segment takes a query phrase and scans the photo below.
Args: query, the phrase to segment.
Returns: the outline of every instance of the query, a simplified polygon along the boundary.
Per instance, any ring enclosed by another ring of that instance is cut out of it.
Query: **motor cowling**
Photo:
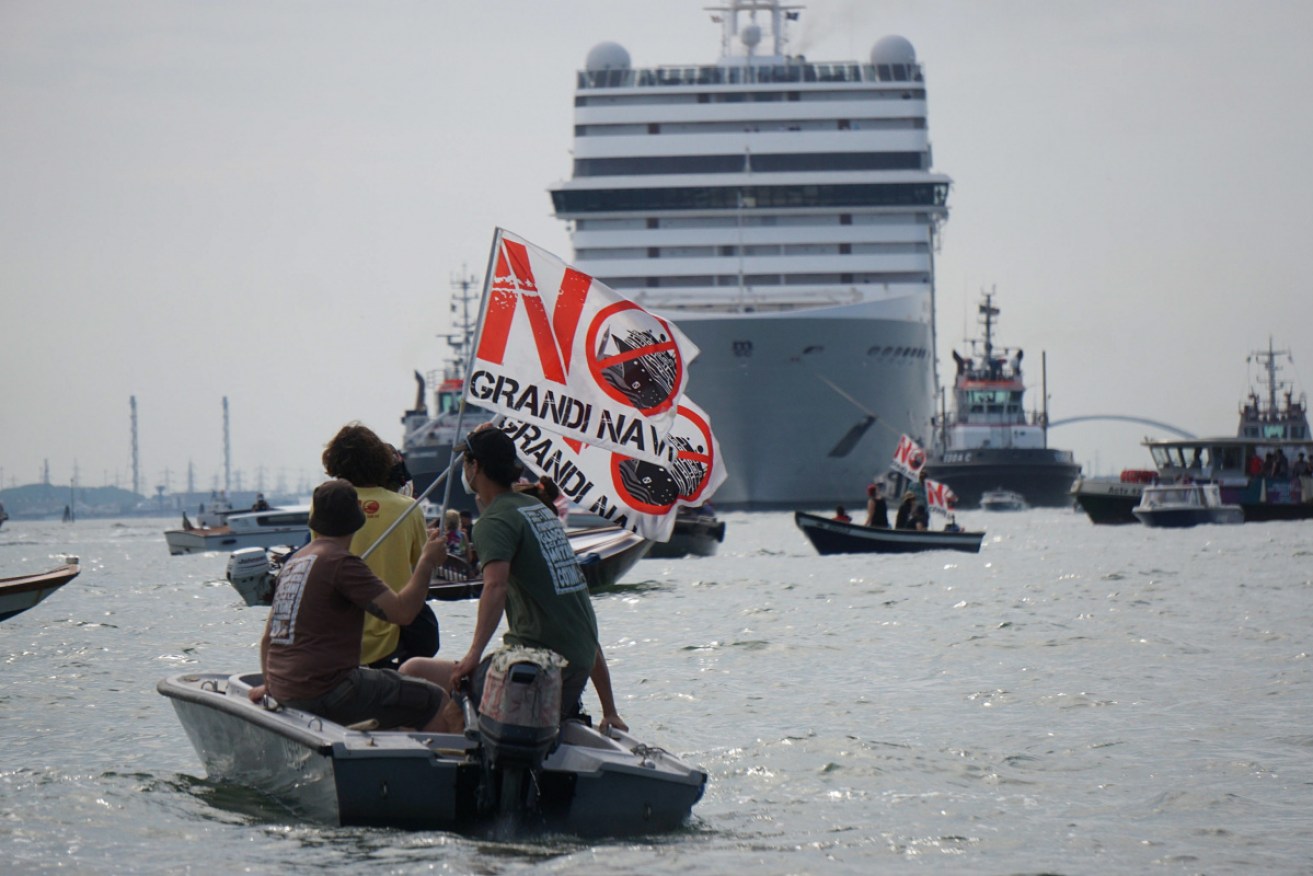
[[[268,605],[271,601],[273,575],[265,548],[254,547],[239,549],[231,554],[227,564],[226,575],[228,580],[241,595],[248,606]]]
[[[563,658],[549,650],[509,647],[494,653],[485,679],[479,711],[478,724],[484,748],[492,766],[521,766],[536,770],[545,758],[556,746],[559,734]]]

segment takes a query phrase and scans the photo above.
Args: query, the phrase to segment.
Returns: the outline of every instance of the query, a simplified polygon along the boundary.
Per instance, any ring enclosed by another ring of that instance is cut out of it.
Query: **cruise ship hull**
[[[689,396],[708,412],[729,476],[714,498],[717,507],[752,509],[857,507],[865,505],[865,489],[875,475],[887,468],[901,433],[924,434],[930,422],[933,394],[931,327],[924,321],[873,318],[855,319],[838,307],[829,313],[822,309],[805,316],[747,315],[689,319],[670,314],[702,351],[690,368]]]

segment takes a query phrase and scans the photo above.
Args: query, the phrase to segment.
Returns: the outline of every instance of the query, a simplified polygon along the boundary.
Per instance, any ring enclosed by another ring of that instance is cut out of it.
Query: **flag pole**
[[[486,272],[475,336],[467,353],[466,369],[456,423],[451,455],[448,466],[378,538],[369,548],[360,555],[361,559],[367,559],[429,495],[440,484],[446,483],[439,515],[439,529],[449,503],[451,486],[451,474],[463,458],[463,453],[455,453],[455,447],[460,439],[460,431],[466,408],[466,395],[464,389],[468,386],[473,369],[474,355],[482,330],[488,302],[488,294],[495,271],[497,251],[501,240],[502,228],[496,227]]]

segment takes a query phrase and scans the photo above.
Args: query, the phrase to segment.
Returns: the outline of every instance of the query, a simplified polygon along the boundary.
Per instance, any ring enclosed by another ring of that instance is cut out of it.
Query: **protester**
[[[583,575],[558,516],[538,498],[516,492],[512,487],[522,471],[512,439],[503,432],[487,423],[470,432],[462,446],[462,481],[467,491],[476,495],[481,512],[472,537],[482,570],[483,584],[472,641],[465,655],[456,661],[416,658],[402,664],[402,673],[424,677],[448,689],[469,677],[474,702],[478,704],[491,656],[482,656],[505,614],[509,629],[502,640],[508,645],[550,649],[568,661],[562,672],[561,717],[578,714],[582,692],[590,676],[604,712],[598,729],[629,729],[617,713],[604,654],[599,644],[596,619]]]
[[[320,485],[314,492],[310,525],[315,538],[286,563],[278,576],[273,602],[260,647],[263,682],[248,694],[253,702],[262,702],[267,694],[284,706],[307,711],[346,726],[371,719],[381,729],[408,727],[432,731],[451,731],[451,720],[441,715],[446,698],[440,687],[387,669],[373,669],[359,666],[361,634],[366,613],[399,624],[408,624],[425,604],[430,577],[445,558],[445,544],[436,532],[425,542],[412,575],[400,591],[395,593],[349,550],[353,537],[367,521],[354,486],[336,478]]]
[[[461,524],[460,513],[454,509],[449,509],[444,513],[443,526],[449,557],[455,557],[468,562],[469,558],[468,543],[468,538]]]
[[[326,447],[322,456],[323,469],[332,477],[346,479],[356,488],[366,521],[351,541],[351,552],[363,557],[370,569],[394,591],[399,591],[409,579],[427,539],[423,516],[418,509],[411,511],[414,501],[391,490],[387,485],[395,482],[396,452],[365,425],[353,422],[343,426]],[[434,656],[439,646],[438,621],[431,608],[426,603],[414,620],[403,629],[378,617],[369,617],[365,620],[360,661],[363,665],[394,668],[411,656]],[[364,556],[393,523],[404,516],[403,520],[373,552]]]
[[[873,483],[867,487],[868,498],[867,502],[865,526],[887,529],[889,525],[888,518],[888,506],[883,494],[882,486],[878,483]]]

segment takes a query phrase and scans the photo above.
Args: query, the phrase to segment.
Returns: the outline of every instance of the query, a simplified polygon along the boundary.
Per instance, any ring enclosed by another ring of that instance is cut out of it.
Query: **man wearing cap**
[[[273,603],[261,643],[261,662],[265,683],[251,690],[250,699],[260,703],[267,693],[283,705],[307,711],[344,725],[374,719],[380,729],[407,727],[433,731],[449,729],[439,716],[446,697],[441,688],[416,678],[405,678],[395,671],[358,666],[365,613],[399,624],[409,623],[425,604],[429,582],[436,567],[446,560],[446,546],[440,535],[431,534],[405,587],[395,593],[349,550],[353,534],[366,522],[354,487],[347,481],[334,478],[315,489],[310,524],[316,538],[288,561],[278,576]]]
[[[598,639],[597,623],[583,574],[557,515],[536,497],[512,490],[522,470],[511,437],[488,423],[472,431],[457,450],[463,453],[462,481],[467,491],[475,494],[482,512],[473,529],[473,545],[482,570],[483,584],[472,642],[466,654],[456,662],[431,658],[413,658],[402,665],[401,673],[422,676],[449,690],[463,678],[470,678],[474,702],[478,703],[489,661],[483,654],[505,613],[509,629],[503,638],[507,644],[550,649],[568,660],[562,674],[562,718],[576,714],[583,688],[591,677],[604,712],[598,729],[629,729],[616,712],[607,666]]]

